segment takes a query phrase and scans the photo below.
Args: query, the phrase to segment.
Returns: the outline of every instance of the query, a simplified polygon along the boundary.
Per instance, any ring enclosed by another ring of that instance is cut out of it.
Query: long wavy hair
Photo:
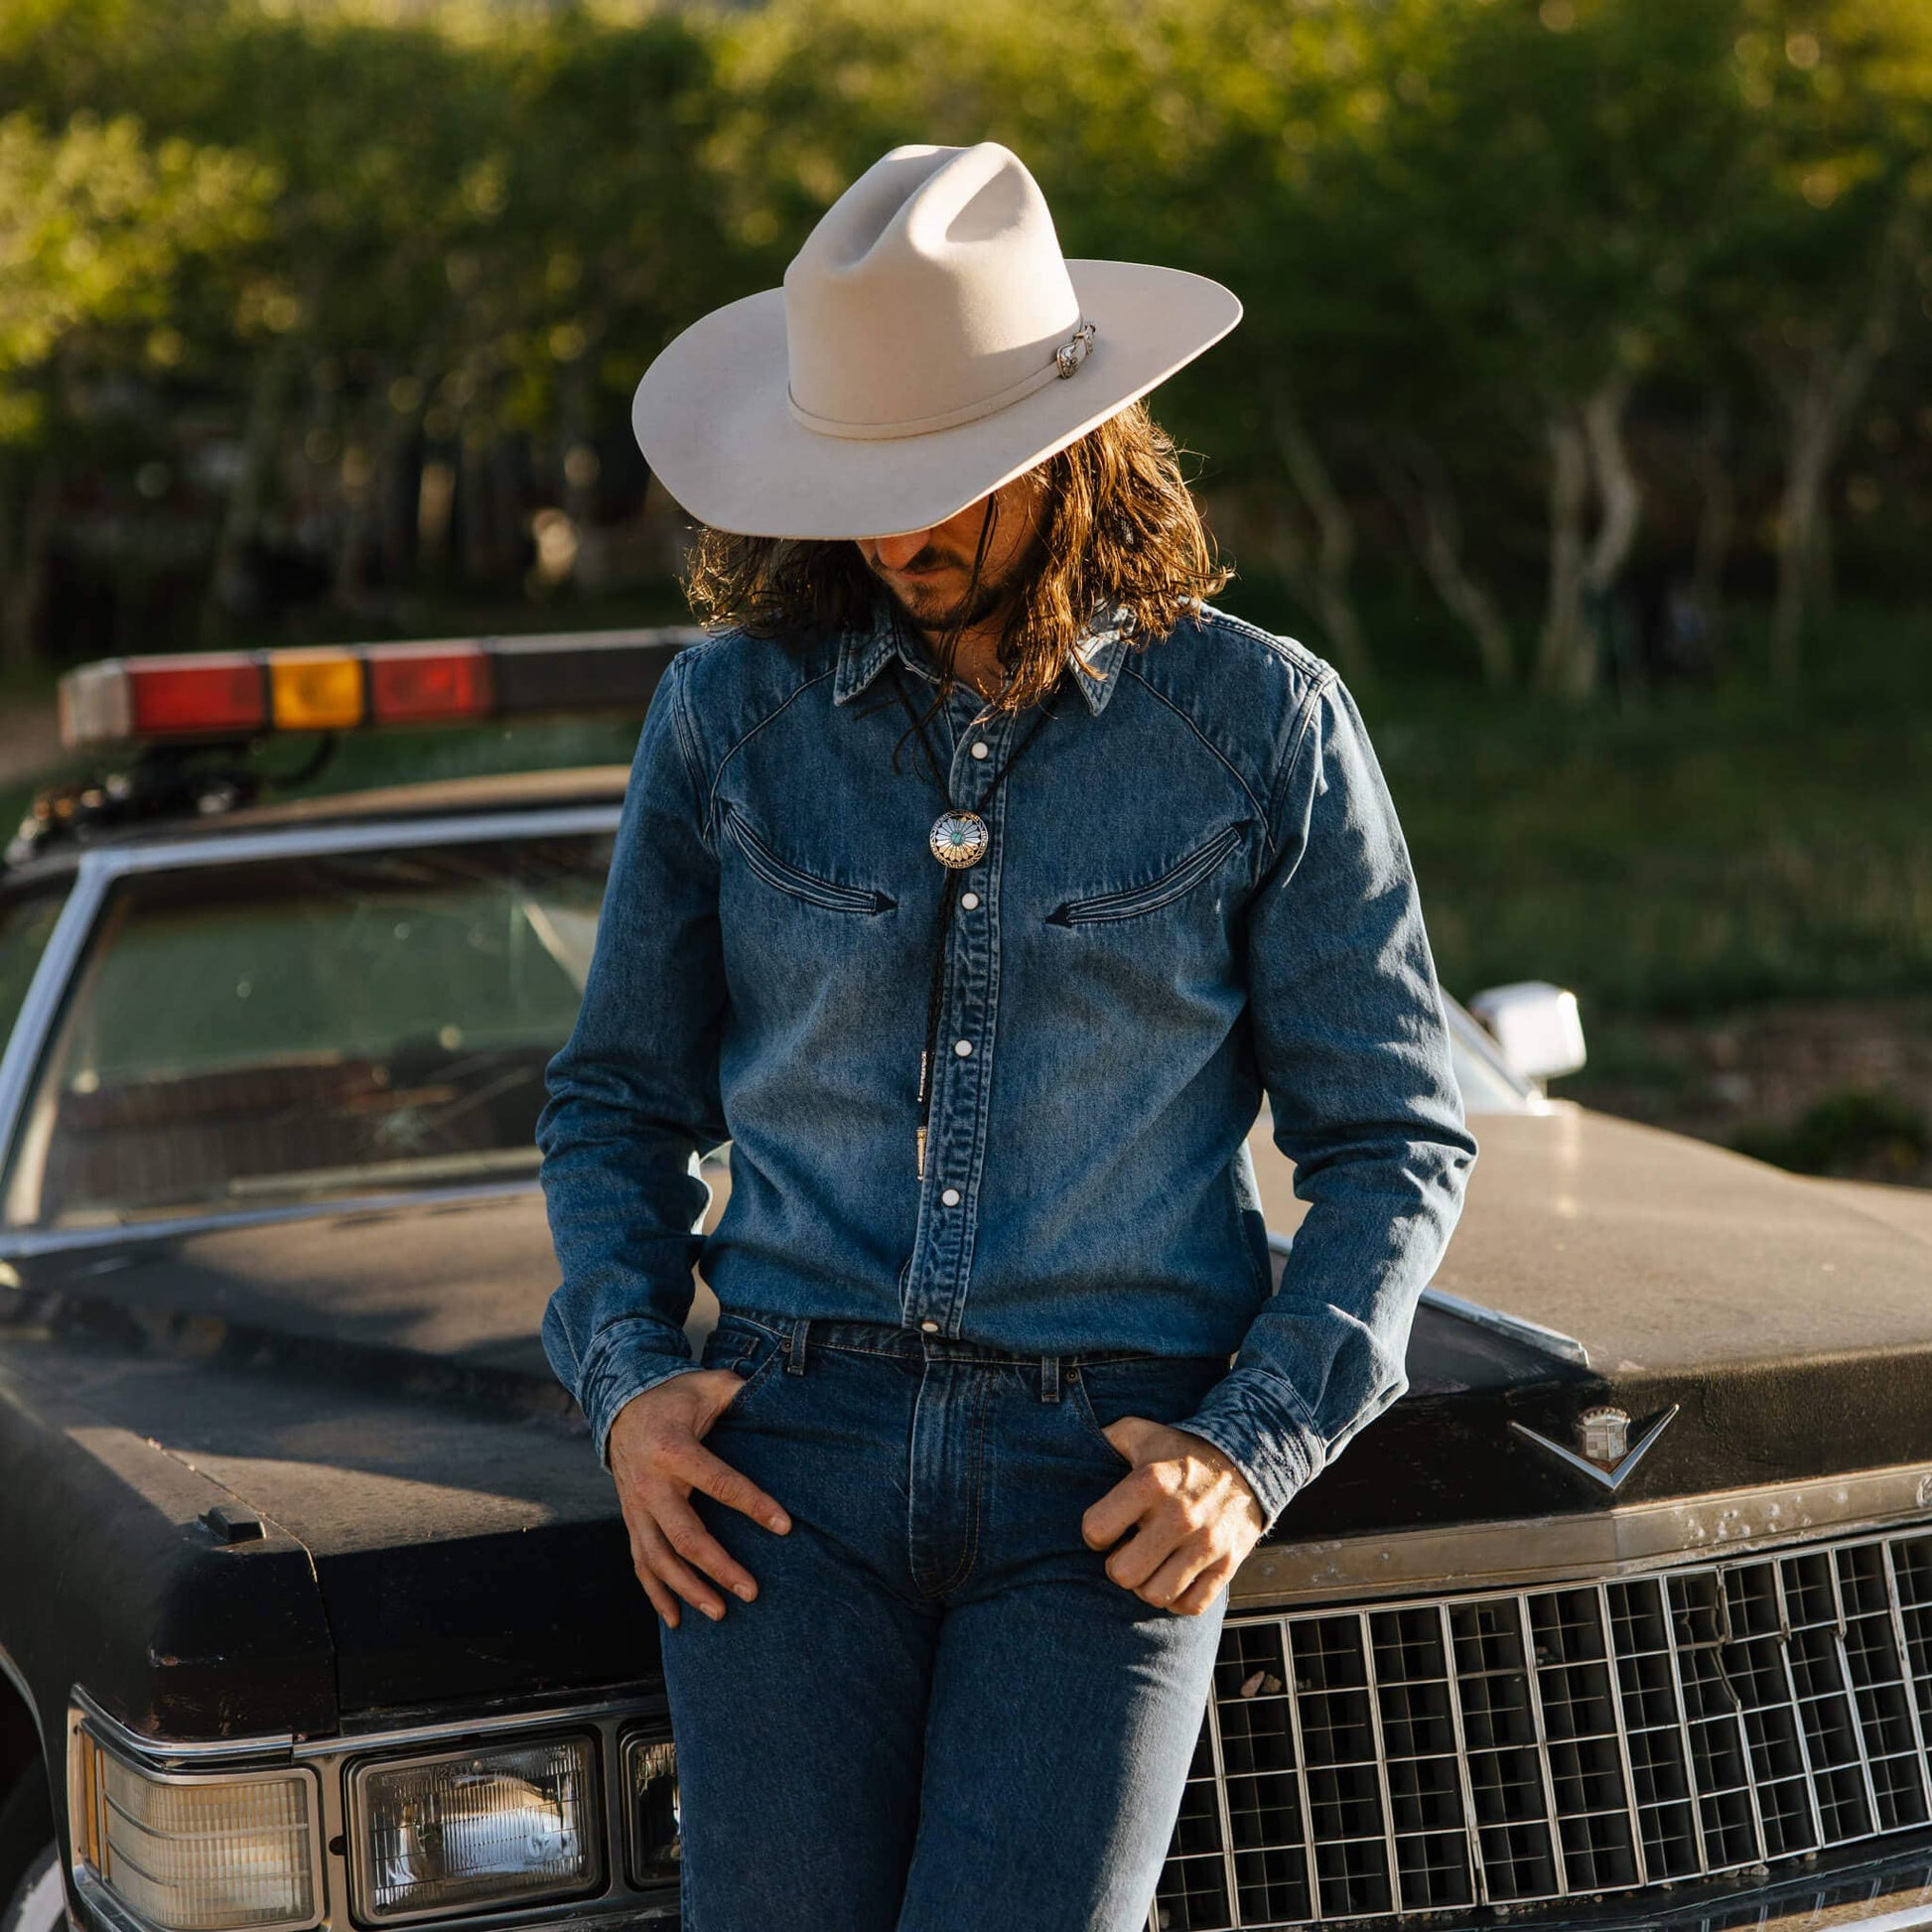
[[[1026,474],[1025,509],[1033,524],[1031,555],[1023,554],[1005,610],[997,656],[1008,675],[993,710],[1021,712],[1048,694],[1069,662],[1083,675],[1099,676],[1067,648],[1098,608],[1128,611],[1129,647],[1143,648],[1172,629],[1188,605],[1217,593],[1229,579],[1181,472],[1178,450],[1138,401]],[[853,542],[747,537],[701,526],[684,568],[683,590],[702,622],[768,636],[816,634],[868,623],[881,587]],[[928,719],[955,689],[956,625],[934,647],[939,684]],[[974,604],[998,517],[998,494],[990,498],[962,611]]]

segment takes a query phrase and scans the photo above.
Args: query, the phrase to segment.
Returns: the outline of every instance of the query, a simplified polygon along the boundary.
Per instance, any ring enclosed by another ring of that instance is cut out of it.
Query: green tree
[[[136,118],[76,112],[60,127],[48,127],[33,109],[0,117],[0,663],[25,662],[43,595],[47,552],[64,474],[81,459],[102,388],[117,373],[162,376],[181,359],[184,344],[176,323],[186,270],[219,264],[259,236],[276,180],[253,156],[171,137],[152,141]]]

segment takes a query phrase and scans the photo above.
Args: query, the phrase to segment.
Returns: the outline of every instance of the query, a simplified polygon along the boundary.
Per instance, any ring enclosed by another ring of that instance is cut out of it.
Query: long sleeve
[[[1406,1389],[1405,1354],[1414,1311],[1454,1227],[1477,1145],[1466,1129],[1448,1024],[1405,841],[1383,776],[1350,692],[1331,671],[1309,692],[1270,800],[1274,855],[1251,903],[1246,943],[1252,1039],[1280,1150],[1295,1164],[1295,1191],[1309,1205],[1278,1288],[1251,1323],[1229,1372],[1181,1427],[1215,1444],[1243,1470],[1271,1526],[1282,1508]]]
[[[699,1154],[729,1138],[720,1099],[718,1056],[724,998],[716,860],[702,836],[702,798],[686,708],[684,652],[670,661],[645,719],[632,762],[581,1009],[571,1035],[546,1068],[547,1099],[535,1129],[550,1227],[562,1280],[546,1308],[541,1336],[549,1362],[586,1414],[601,1460],[615,1416],[633,1396],[694,1366],[684,1332],[709,1190],[698,1171]]]

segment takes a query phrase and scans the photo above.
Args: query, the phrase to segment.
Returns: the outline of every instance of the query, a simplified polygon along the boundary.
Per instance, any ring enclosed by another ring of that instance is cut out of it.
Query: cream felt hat
[[[683,332],[651,362],[632,398],[632,429],[645,460],[670,493],[696,520],[726,531],[760,536],[826,539],[880,536],[930,528],[1068,445],[1172,374],[1232,329],[1243,313],[1235,295],[1214,281],[1170,267],[1063,257],[1042,193],[1027,168],[1008,148],[988,141],[971,147],[899,146],[875,164],[825,213],[787,269],[783,285],[715,310]]]

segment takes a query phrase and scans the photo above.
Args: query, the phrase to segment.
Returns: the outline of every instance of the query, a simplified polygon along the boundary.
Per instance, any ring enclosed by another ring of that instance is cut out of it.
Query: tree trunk
[[[1365,629],[1356,609],[1348,581],[1354,550],[1354,522],[1287,389],[1277,384],[1271,396],[1271,414],[1277,447],[1290,483],[1314,524],[1316,539],[1311,566],[1305,574],[1312,604],[1340,672],[1347,682],[1365,681],[1373,672]]]
[[[1608,595],[1614,587],[1633,547],[1640,520],[1642,501],[1641,489],[1630,464],[1622,431],[1633,387],[1629,373],[1618,372],[1595,391],[1584,407],[1584,426],[1591,473],[1600,508],[1600,522],[1584,563],[1585,584],[1601,598]]]
[[[258,356],[243,432],[241,465],[228,495],[214,561],[204,598],[199,626],[204,648],[217,647],[227,635],[231,611],[241,597],[243,582],[242,554],[259,527],[273,466],[278,455],[299,361],[297,344],[280,337]]]
[[[1851,340],[1817,346],[1798,373],[1780,379],[1774,366],[1771,377],[1786,414],[1785,478],[1779,520],[1779,571],[1772,643],[1772,669],[1775,682],[1789,689],[1800,680],[1802,640],[1809,613],[1829,594],[1830,546],[1827,484],[1854,416],[1880,361],[1891,346],[1906,264],[1917,255],[1920,226],[1915,210],[1905,209],[1896,217],[1883,243],[1865,309]]]
[[[1561,410],[1546,418],[1545,430],[1550,450],[1548,509],[1548,571],[1546,616],[1539,640],[1536,685],[1546,692],[1569,695],[1587,690],[1594,680],[1593,640],[1586,623],[1583,603],[1586,552],[1584,518],[1588,483],[1588,458],[1586,434],[1574,411]]]
[[[1453,484],[1437,452],[1419,435],[1404,433],[1370,449],[1383,487],[1403,519],[1418,558],[1432,586],[1448,610],[1471,633],[1485,684],[1500,689],[1514,681],[1514,642],[1496,600],[1468,569],[1463,554],[1463,535]]]
[[[1692,589],[1694,606],[1707,639],[1715,642],[1723,618],[1725,577],[1735,526],[1735,487],[1728,461],[1730,441],[1730,401],[1722,391],[1712,398],[1695,452],[1694,469],[1701,492]]]
[[[0,668],[18,672],[32,667],[41,655],[41,634],[53,535],[57,526],[62,475],[52,454],[43,454],[33,464],[18,526],[18,537],[0,584]]]
[[[1778,527],[1778,582],[1772,645],[1772,672],[1779,686],[1794,687],[1800,678],[1803,635],[1809,616],[1819,608],[1823,560],[1829,549],[1823,528],[1828,518],[1827,487],[1850,416],[1864,391],[1877,358],[1877,349],[1839,355],[1823,348],[1813,357],[1801,383],[1786,386],[1785,477]]]

